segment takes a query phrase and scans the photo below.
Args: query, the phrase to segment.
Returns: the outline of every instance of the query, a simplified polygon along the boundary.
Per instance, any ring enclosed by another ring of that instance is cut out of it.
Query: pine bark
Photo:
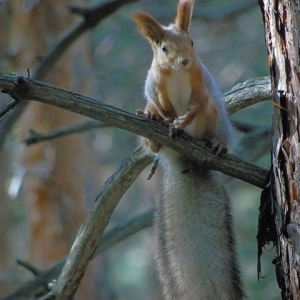
[[[277,257],[274,261],[278,284],[281,290],[282,299],[300,300],[300,294],[300,224],[300,114],[300,77],[299,56],[300,0],[259,0],[265,29],[265,37],[268,53],[268,62],[270,67],[274,109],[273,120],[272,145],[272,162],[269,201],[265,199],[264,210],[269,212],[268,216],[269,220],[263,220],[269,225],[265,227],[265,242],[272,240],[276,244]]]

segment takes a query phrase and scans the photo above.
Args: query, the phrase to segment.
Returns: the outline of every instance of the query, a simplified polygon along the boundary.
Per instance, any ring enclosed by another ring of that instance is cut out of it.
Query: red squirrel
[[[230,204],[230,200],[225,189],[219,183],[214,172],[192,162],[186,157],[149,139],[142,138],[143,147],[159,156],[164,169],[162,192],[156,200],[155,228],[156,232],[156,259],[164,296],[168,300],[240,300],[245,298],[236,256]],[[209,141],[218,154],[232,149],[233,142],[231,125],[218,87],[210,73],[195,54],[192,40],[188,32],[191,20],[194,1],[190,0],[179,0],[175,23],[164,27],[150,15],[142,12],[135,13],[133,19],[142,33],[151,44],[154,56],[145,84],[146,107],[144,111],[138,110],[137,113],[169,125],[171,137],[177,130],[182,130],[194,138]],[[182,172],[192,165],[188,172]]]

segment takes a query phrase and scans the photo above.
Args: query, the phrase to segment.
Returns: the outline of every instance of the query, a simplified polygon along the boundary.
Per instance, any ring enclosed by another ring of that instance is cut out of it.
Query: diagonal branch
[[[114,0],[114,1],[102,3],[92,6],[94,7],[86,8],[70,7],[71,12],[83,16],[82,20],[71,28],[61,36],[55,45],[51,48],[48,51],[43,57],[41,62],[38,66],[34,71],[32,77],[39,80],[43,79],[48,71],[49,71],[49,67],[53,66],[62,54],[81,34],[95,26],[99,23],[105,18],[112,14],[125,5],[131,3],[139,1],[140,0]]]
[[[154,210],[150,210],[137,216],[122,224],[113,228],[104,234],[98,243],[96,250],[93,256],[93,259],[99,256],[101,253],[117,244],[123,240],[146,228],[152,226]],[[16,290],[11,294],[6,296],[3,300],[22,300],[33,299],[38,294],[46,294],[48,291],[47,287],[50,282],[58,277],[66,261],[66,257],[45,271],[40,271],[38,275],[34,279],[29,281],[25,283]]]
[[[229,91],[225,94],[223,100],[227,106],[227,110],[230,115],[236,112],[241,109],[260,102],[271,98],[271,94],[270,81],[269,77],[263,77],[259,78],[251,79],[245,82],[239,84],[235,86]],[[55,129],[49,131],[44,133],[37,133],[33,131],[30,132],[30,136],[23,141],[28,145],[52,139],[70,134],[77,133],[87,130],[105,127],[105,125],[96,121],[87,121],[82,123],[71,125]],[[249,130],[249,126],[253,129],[253,126],[243,124],[234,125],[235,128]]]
[[[0,89],[22,103],[28,100],[33,100],[52,105],[95,119],[156,141],[190,157],[194,161],[211,169],[219,171],[259,187],[264,187],[267,179],[268,170],[255,166],[232,155],[228,155],[219,157],[209,151],[202,142],[193,139],[185,134],[175,139],[170,140],[168,134],[168,129],[154,122],[102,103],[98,100],[93,99],[40,82],[25,78],[21,76],[12,74],[0,74]]]
[[[152,161],[152,157],[146,156],[142,148],[139,148],[129,157],[124,161],[116,173],[107,180],[96,200],[95,207],[91,212],[87,220],[79,231],[61,273],[53,290],[46,296],[42,299],[53,299],[60,300],[71,299],[76,291],[89,262],[92,258],[97,247],[97,243],[108,223],[113,212],[119,201],[123,195],[147,165]]]

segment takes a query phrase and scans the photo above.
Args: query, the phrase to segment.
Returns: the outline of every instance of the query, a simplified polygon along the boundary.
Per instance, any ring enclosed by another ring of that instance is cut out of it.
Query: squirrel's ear
[[[159,44],[161,41],[164,34],[164,31],[162,27],[153,17],[148,14],[140,12],[133,14],[133,19],[134,21],[138,26],[142,34],[152,42]]]
[[[185,31],[189,31],[188,30],[191,20],[193,9],[194,1],[192,0],[180,0],[178,4],[177,11],[176,22],[176,26]]]

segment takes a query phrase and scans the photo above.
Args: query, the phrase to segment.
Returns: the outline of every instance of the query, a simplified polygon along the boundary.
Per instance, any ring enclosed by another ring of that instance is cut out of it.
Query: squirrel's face
[[[186,70],[194,63],[195,57],[192,41],[188,34],[188,29],[190,24],[194,2],[191,0],[180,0],[177,9],[177,15],[174,23],[167,27],[163,26],[155,19],[151,15],[141,12],[136,13],[133,15],[133,19],[138,26],[141,32],[151,43],[154,53],[154,59],[152,65],[165,70]]]
[[[153,64],[160,68],[164,69],[175,70],[185,70],[189,68],[193,62],[195,57],[192,40],[186,31],[181,30],[175,26],[164,27],[164,35],[159,43],[153,43],[152,45],[154,52],[154,60]]]

